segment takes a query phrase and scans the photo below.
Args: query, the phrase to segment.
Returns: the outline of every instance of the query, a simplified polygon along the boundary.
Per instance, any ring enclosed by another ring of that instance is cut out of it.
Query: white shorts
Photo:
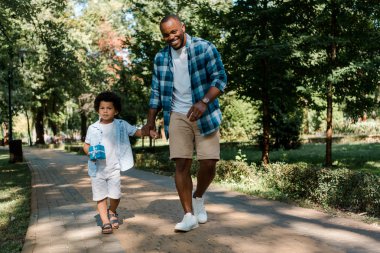
[[[119,199],[121,198],[121,187],[120,170],[114,170],[113,172],[107,173],[97,172],[96,177],[91,177],[92,191],[93,195],[93,199],[94,201],[98,201],[102,200],[106,198]]]

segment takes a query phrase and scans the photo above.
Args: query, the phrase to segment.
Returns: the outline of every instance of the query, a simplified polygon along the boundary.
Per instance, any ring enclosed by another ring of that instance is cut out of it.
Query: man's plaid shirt
[[[226,86],[227,78],[220,55],[213,44],[205,40],[187,35],[186,47],[188,55],[188,66],[191,82],[192,96],[193,104],[201,100],[206,94],[211,86],[218,88],[222,93]],[[172,101],[173,87],[173,65],[170,47],[168,45],[155,55],[154,66],[151,88],[150,108],[163,110],[165,134],[169,137],[168,133]],[[208,104],[207,109],[199,120],[196,121],[202,135],[207,135],[218,129],[221,123],[222,117],[218,100],[216,99]]]

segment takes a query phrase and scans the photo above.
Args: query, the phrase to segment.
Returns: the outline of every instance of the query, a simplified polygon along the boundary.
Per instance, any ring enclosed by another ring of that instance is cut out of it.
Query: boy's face
[[[106,123],[105,124],[113,122],[114,118],[118,113],[118,112],[115,108],[112,102],[101,101],[99,106],[99,110],[98,113],[100,117],[102,123]]]

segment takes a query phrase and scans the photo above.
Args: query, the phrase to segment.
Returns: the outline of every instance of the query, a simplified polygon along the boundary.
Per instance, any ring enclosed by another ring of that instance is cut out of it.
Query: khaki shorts
[[[220,144],[219,142],[220,138],[219,129],[211,134],[206,136],[202,136],[196,123],[197,122],[192,122],[184,115],[176,112],[172,112],[170,117],[169,132],[170,159],[180,158],[191,159],[193,158],[194,146],[197,154],[197,160],[204,160],[208,159],[219,160],[220,158]]]

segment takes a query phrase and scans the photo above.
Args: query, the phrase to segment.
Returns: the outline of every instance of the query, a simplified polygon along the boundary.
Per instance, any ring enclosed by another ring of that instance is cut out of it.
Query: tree
[[[333,109],[333,103],[344,103],[350,111],[356,114],[370,108],[375,104],[374,94],[379,82],[379,46],[378,48],[380,2],[376,1],[342,0],[321,0],[317,1],[310,1],[312,8],[308,15],[308,32],[303,35],[302,42],[303,50],[308,53],[309,57],[306,63],[308,69],[307,74],[309,76],[311,88],[326,100],[326,147],[325,166],[332,166]]]
[[[300,96],[297,92],[297,87],[304,81],[300,76],[302,54],[296,49],[297,41],[296,35],[301,28],[295,25],[298,10],[306,6],[305,2],[300,2],[294,7],[290,1],[270,1],[266,0],[258,1],[248,0],[250,1],[236,1],[231,11],[225,18],[227,36],[225,49],[226,67],[229,74],[230,88],[234,89],[242,96],[248,97],[254,101],[260,101],[260,109],[262,129],[262,163],[268,165],[271,136],[271,129],[276,129],[278,121],[288,122],[282,118],[298,110]],[[301,121],[297,126],[299,131]],[[277,129],[275,133],[281,131]],[[281,137],[277,133],[277,138]]]

